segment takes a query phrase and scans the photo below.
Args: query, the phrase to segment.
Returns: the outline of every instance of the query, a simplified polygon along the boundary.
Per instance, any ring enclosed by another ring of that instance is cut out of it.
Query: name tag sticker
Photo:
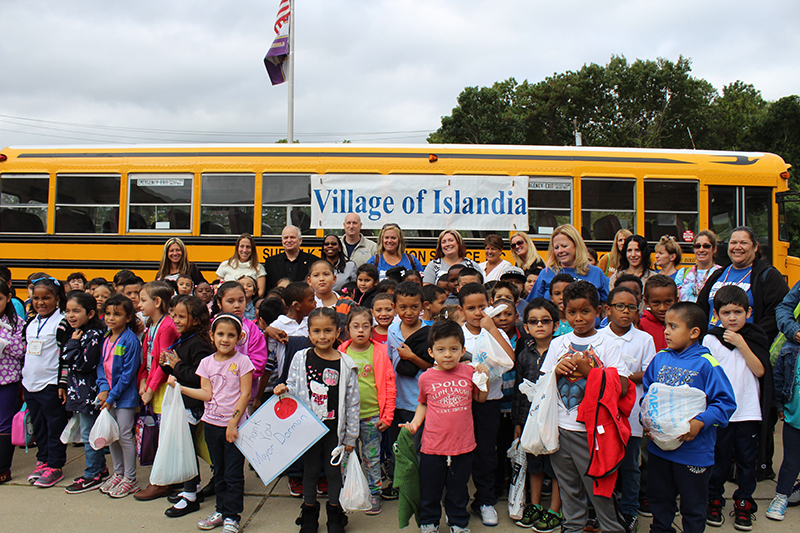
[[[30,355],[37,356],[41,355],[42,351],[43,342],[39,340],[30,340],[27,345],[26,355]]]

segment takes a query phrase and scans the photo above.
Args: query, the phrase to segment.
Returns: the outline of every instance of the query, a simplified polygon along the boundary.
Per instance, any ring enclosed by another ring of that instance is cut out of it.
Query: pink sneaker
[[[123,477],[116,474],[113,474],[100,486],[99,491],[104,494],[109,494],[111,490],[113,490],[123,479]]]
[[[130,494],[137,493],[140,489],[137,479],[132,479],[124,478],[117,486],[108,493],[110,497],[115,498],[122,498]]]
[[[36,482],[43,473],[47,467],[46,463],[37,460],[35,468],[32,473],[28,476],[27,481],[32,484]]]
[[[54,485],[63,478],[63,474],[61,468],[52,468],[46,467],[39,478],[34,482],[34,486],[42,488],[48,488]]]

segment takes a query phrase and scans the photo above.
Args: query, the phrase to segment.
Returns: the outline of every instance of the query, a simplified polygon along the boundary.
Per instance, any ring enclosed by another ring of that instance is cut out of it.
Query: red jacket
[[[386,345],[372,341],[374,347],[373,352],[373,356],[374,374],[379,406],[379,419],[387,425],[391,425],[395,409],[396,393],[395,373],[388,355]],[[348,340],[339,346],[339,351],[346,354],[346,351],[353,340]]]
[[[656,352],[667,349],[667,345],[664,332],[665,330],[665,324],[658,320],[648,308],[642,315],[639,326],[640,329],[651,335],[654,341]]]
[[[611,497],[615,487],[618,468],[624,458],[631,431],[628,419],[636,399],[636,389],[634,384],[629,383],[627,394],[621,398],[621,385],[619,376],[616,368],[593,368],[589,373],[586,384],[585,395],[578,408],[578,420],[586,425],[588,444],[590,452],[589,466],[586,474],[594,479],[594,495]]]

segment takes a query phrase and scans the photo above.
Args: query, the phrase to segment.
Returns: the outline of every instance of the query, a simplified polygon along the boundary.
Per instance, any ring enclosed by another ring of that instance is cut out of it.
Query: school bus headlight
[[[0,153],[0,162],[5,162],[7,160],[7,156],[4,154]]]
[[[429,154],[429,162],[432,163],[437,162],[438,160],[438,156],[434,154]]]

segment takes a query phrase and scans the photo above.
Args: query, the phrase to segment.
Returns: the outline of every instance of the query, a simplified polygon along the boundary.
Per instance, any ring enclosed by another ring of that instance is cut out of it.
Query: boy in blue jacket
[[[671,307],[665,317],[667,349],[657,353],[642,377],[645,396],[651,384],[657,382],[672,386],[688,385],[701,390],[706,394],[706,410],[689,421],[690,430],[679,438],[682,443],[678,448],[668,451],[662,450],[652,440],[648,446],[649,458],[648,475],[659,483],[648,483],[648,502],[653,515],[651,533],[675,533],[672,525],[675,515],[677,498],[680,494],[680,508],[684,533],[700,533],[705,529],[709,479],[713,469],[715,453],[716,426],[725,427],[736,408],[735,396],[731,385],[722,368],[706,348],[698,343],[706,331],[708,319],[700,307],[692,302],[680,302]]]

